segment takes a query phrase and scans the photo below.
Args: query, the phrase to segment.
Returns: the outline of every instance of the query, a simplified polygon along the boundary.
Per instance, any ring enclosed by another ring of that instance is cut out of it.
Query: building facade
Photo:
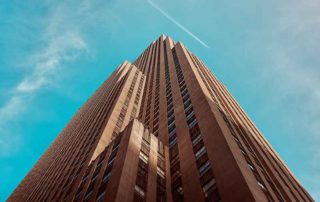
[[[179,42],[175,42],[169,37],[163,35],[155,41],[131,64],[125,60],[80,109],[11,195],[7,201],[144,201],[231,201],[314,201],[298,181],[247,115],[225,87],[211,72],[204,63]]]

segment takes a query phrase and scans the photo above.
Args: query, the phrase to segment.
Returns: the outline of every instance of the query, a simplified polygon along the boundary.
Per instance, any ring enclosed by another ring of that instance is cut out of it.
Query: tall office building
[[[169,37],[161,36],[140,55],[134,63],[124,62],[115,71],[80,109],[8,199],[8,201],[137,201],[223,201],[227,202],[240,201],[314,201],[301,185],[225,87],[200,60],[180,43],[176,43]]]

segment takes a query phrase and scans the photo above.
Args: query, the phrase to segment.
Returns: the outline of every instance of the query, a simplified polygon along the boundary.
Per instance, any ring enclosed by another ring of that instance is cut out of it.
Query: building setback
[[[125,60],[79,110],[10,196],[7,201],[117,201],[121,202],[132,201],[214,201],[232,202],[237,201],[314,201],[309,195],[222,83],[215,77],[204,63],[179,42],[175,42],[169,37],[163,35],[155,41],[131,64]]]

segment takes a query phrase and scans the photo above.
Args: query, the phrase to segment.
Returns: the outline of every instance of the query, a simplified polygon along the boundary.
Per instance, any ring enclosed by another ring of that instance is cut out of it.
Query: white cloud
[[[35,91],[48,84],[50,84],[53,75],[53,79],[54,76],[61,63],[67,60],[75,59],[82,53],[87,49],[86,44],[82,38],[80,37],[78,33],[73,32],[69,33],[64,33],[60,36],[56,38],[51,39],[47,47],[42,51],[30,57],[33,58],[30,66],[34,66],[33,72],[25,77],[17,86],[16,90],[19,92],[31,92]]]
[[[271,41],[266,48],[269,59],[268,66],[261,69],[261,77],[255,79],[268,79],[268,89],[272,87],[272,92],[269,96],[277,102],[282,102],[278,106],[280,111],[286,110],[287,116],[283,123],[286,124],[286,128],[290,128],[293,136],[292,139],[300,140],[298,147],[294,152],[304,152],[303,156],[308,156],[309,160],[305,160],[298,159],[297,162],[304,162],[303,171],[299,171],[300,175],[299,178],[307,187],[314,198],[319,199],[320,182],[320,157],[319,152],[320,138],[319,134],[320,128],[320,109],[318,106],[320,102],[320,73],[319,69],[320,61],[317,55],[320,51],[319,43],[320,39],[320,13],[319,15],[320,2],[315,0],[311,0],[304,2],[296,1],[290,2],[286,5],[279,6],[280,16],[273,25],[273,33]],[[265,106],[266,111],[275,106]],[[286,103],[287,107],[280,107]]]
[[[61,12],[62,5],[58,5],[53,8],[52,15],[47,20],[46,26],[40,39],[44,46],[40,48],[35,52],[28,56],[30,59],[25,64],[30,72],[12,89],[11,94],[12,95],[4,105],[0,109],[0,156],[4,156],[9,155],[8,149],[16,148],[22,138],[21,134],[17,134],[17,130],[13,128],[12,123],[19,119],[23,112],[27,110],[26,106],[31,105],[32,99],[41,90],[45,87],[50,87],[54,82],[58,75],[59,68],[67,68],[63,66],[65,62],[77,59],[81,55],[88,52],[87,44],[81,35],[80,28],[77,26],[72,25],[72,22],[68,21],[68,16]]]
[[[25,110],[24,100],[25,102],[28,99],[23,96],[14,96],[10,98],[10,99],[5,105],[4,107],[0,108],[0,157],[4,157],[9,155],[17,150],[17,149],[21,144],[21,139],[20,135],[17,135],[17,130],[11,128],[14,124],[12,123],[15,118],[22,112]]]

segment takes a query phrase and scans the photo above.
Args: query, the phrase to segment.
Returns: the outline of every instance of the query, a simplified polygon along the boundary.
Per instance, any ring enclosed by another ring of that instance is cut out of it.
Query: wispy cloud
[[[24,76],[10,92],[11,97],[9,97],[7,101],[0,109],[0,156],[6,156],[10,154],[10,148],[17,148],[19,143],[23,143],[21,135],[17,133],[17,130],[14,126],[15,122],[19,119],[28,108],[27,106],[31,104],[32,100],[42,88],[52,86],[59,75],[59,69],[63,67],[64,63],[70,61],[77,59],[81,55],[88,51],[88,47],[77,26],[63,27],[66,23],[67,16],[61,12],[61,8],[58,6],[52,10],[52,14],[46,21],[47,26],[44,29],[43,33],[39,36],[41,41],[44,45],[40,48],[28,56],[29,59],[24,64],[29,73]]]
[[[30,93],[37,90],[50,83],[52,76],[54,76],[61,63],[65,61],[74,59],[81,53],[87,49],[86,44],[77,32],[70,32],[64,33],[61,36],[53,38],[45,48],[38,53],[32,56],[32,61],[30,65],[34,66],[32,73],[28,75],[18,84],[16,88],[17,92],[28,92]]]
[[[18,135],[16,135],[17,131],[13,131],[8,125],[11,125],[13,120],[25,109],[24,101],[28,101],[26,100],[28,99],[21,95],[16,95],[12,97],[11,97],[7,103],[1,108],[0,109],[0,157],[4,157],[9,155],[15,152],[15,151],[21,144],[21,137]]]
[[[320,102],[320,73],[319,69],[320,61],[317,54],[320,50],[318,43],[320,40],[320,15],[318,11],[320,6],[319,0],[310,0],[305,2],[295,1],[290,4],[278,6],[280,15],[274,23],[272,39],[266,46],[267,54],[269,60],[266,67],[262,68],[260,77],[255,78],[255,82],[260,83],[263,79],[268,79],[266,90],[272,89],[268,96],[272,97],[274,103],[264,107],[265,110],[272,110],[275,106],[285,117],[278,117],[278,121],[284,124],[286,129],[291,133],[291,141],[296,140],[300,140],[295,147],[299,148],[292,155],[306,156],[310,159],[303,160],[303,169],[300,173],[299,179],[306,185],[308,190],[312,194],[316,201],[320,200],[320,169],[320,154],[319,150],[320,138],[319,134],[320,128],[320,109],[318,106]],[[281,106],[286,105],[286,107]]]
[[[151,0],[147,0],[147,1],[151,6],[157,10],[162,14],[168,19],[176,25],[190,36],[193,38],[202,45],[207,48],[209,48],[209,46],[198,37],[194,34],[188,29],[176,20],[170,15],[156,4],[152,1]]]

